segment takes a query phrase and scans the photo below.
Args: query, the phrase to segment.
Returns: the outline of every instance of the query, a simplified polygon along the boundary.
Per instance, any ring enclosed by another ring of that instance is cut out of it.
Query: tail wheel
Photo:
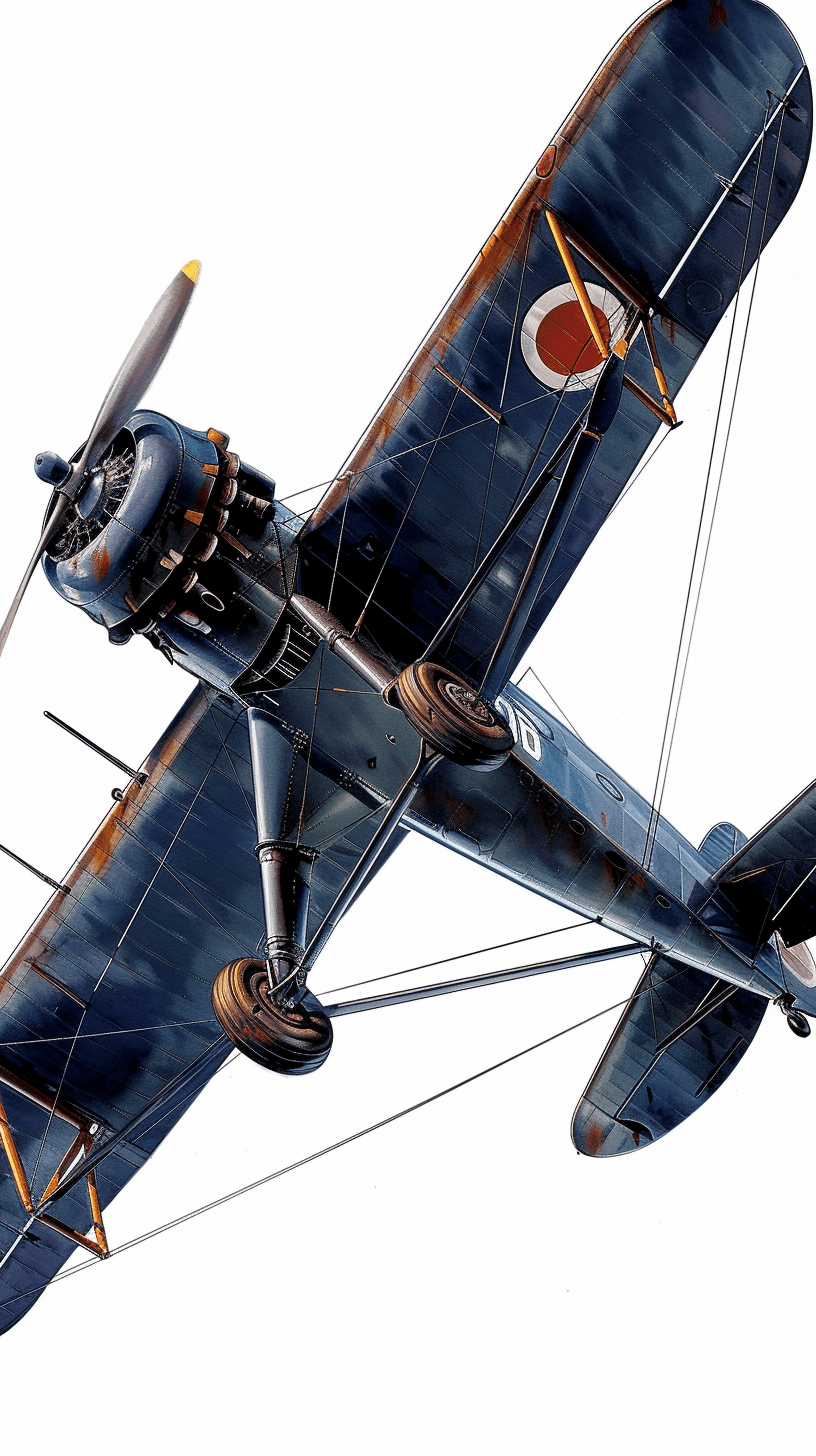
[[[514,744],[513,736],[507,723],[491,705],[483,701],[467,681],[447,669],[426,662],[412,664],[405,668],[394,685],[394,693],[398,704],[413,727],[435,749],[457,763],[480,769],[494,769],[506,760]]]
[[[799,1037],[808,1037],[811,1033],[811,1027],[807,1018],[800,1012],[793,1010],[787,1013],[787,1023],[790,1029]]]
[[[258,959],[240,959],[225,966],[215,979],[212,991],[212,1002],[216,1017],[226,1034],[238,1049],[261,1066],[284,1075],[303,1075],[323,1065],[331,1049],[333,1035],[331,1022],[325,1015],[317,999],[307,992],[291,1010],[278,1005],[272,994],[265,964]]]

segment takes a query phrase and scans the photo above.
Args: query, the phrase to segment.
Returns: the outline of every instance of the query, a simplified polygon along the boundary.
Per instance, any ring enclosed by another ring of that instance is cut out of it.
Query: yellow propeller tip
[[[191,260],[181,269],[182,273],[190,279],[193,284],[196,284],[200,271],[201,265],[198,260]]]

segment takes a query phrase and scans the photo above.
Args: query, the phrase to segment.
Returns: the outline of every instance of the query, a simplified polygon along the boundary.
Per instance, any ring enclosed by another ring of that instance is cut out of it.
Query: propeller
[[[192,295],[200,270],[200,263],[192,260],[182,268],[156,304],[116,375],[103,401],[79,459],[69,467],[52,456],[51,478],[58,491],[57,500],[49,515],[34,554],[28,566],[0,631],[0,654],[5,645],[22,599],[43,554],[57,537],[69,507],[79,494],[88,471],[92,470],[136,408],[155,377],[173,340]]]

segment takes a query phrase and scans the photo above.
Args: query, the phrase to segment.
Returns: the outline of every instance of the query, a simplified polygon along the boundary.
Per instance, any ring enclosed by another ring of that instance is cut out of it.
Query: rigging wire
[[[183,1093],[178,1102],[170,1105],[145,1128],[139,1129],[138,1137],[144,1140],[163,1120],[177,1112],[180,1118],[183,1114],[181,1110],[183,1102],[188,1103],[196,1098],[205,1088],[193,1086],[193,1088]],[[242,1054],[236,1049],[215,1070],[204,1086],[209,1087],[215,1078],[217,1076],[241,1058]]]
[[[650,867],[656,841],[680,706],[722,481],[726,455],[750,319],[750,305],[743,334],[739,362],[730,409],[729,423],[720,462],[720,467],[704,545],[703,534],[717,448],[740,301],[740,291],[744,277],[771,105],[770,94],[766,104],[766,111],[732,313],[724,366],[686,595],[645,841],[642,863],[646,869]],[[766,221],[784,115],[782,111],[764,213]],[[765,229],[764,222],[756,265],[758,269]],[[696,572],[702,546],[703,552],[701,570]],[[691,610],[691,626],[685,632]]]
[[[519,687],[528,673],[532,674],[545,694],[551,701],[567,725],[578,739],[583,743],[586,743],[584,739],[552,694],[546,687],[536,671],[532,666],[528,666],[517,683]]]
[[[524,943],[590,925],[594,923],[583,918],[569,925],[548,930],[498,944],[447,957],[431,962],[359,981],[320,991],[320,997],[338,994],[338,992],[437,967],[494,951],[504,949]]]
[[[350,470],[290,493],[279,498],[278,503],[285,504],[303,495],[319,489],[324,491],[346,477],[362,477],[373,465],[380,466],[393,463],[408,455],[433,447],[463,433],[491,423],[490,416],[475,420],[390,454],[383,455],[355,470]],[[555,394],[563,395],[563,385],[559,390],[549,388],[513,405],[506,406],[502,413],[506,417],[519,410],[525,409],[549,399]],[[614,510],[620,502],[622,495],[612,508]],[[567,377],[567,383],[572,376],[573,369]],[[648,464],[653,455],[640,468]],[[635,476],[630,484],[634,483]]]
[[[198,1025],[220,1025],[214,1017],[135,1027],[129,1027],[92,1033],[71,1034],[53,1037],[37,1037],[0,1041],[0,1048],[20,1046],[53,1044],[68,1041],[127,1035]]]
[[[351,634],[356,637],[391,559],[398,540],[410,516],[428,470],[431,466],[438,441],[434,441],[433,446],[416,483],[371,588],[367,595],[363,608]],[[494,279],[495,287],[486,313],[469,354],[462,376],[463,380],[470,369],[477,350],[480,346],[503,285],[515,260],[517,242],[513,248],[500,274]],[[461,384],[457,383],[443,422],[443,430],[459,401]]]
[[[481,948],[421,965],[333,988],[319,991],[322,998],[342,991],[409,974],[521,944],[593,924],[583,919],[566,926],[559,927],[488,947]],[[70,1034],[52,1037],[32,1037],[0,1041],[0,1048],[34,1045],[45,1045],[77,1040],[95,1039],[136,1034],[199,1025],[220,1025],[214,1016],[189,1020],[122,1028],[97,1032]]]
[[[233,944],[243,952],[243,942],[218,919],[210,905],[201,900],[195,893],[167,863],[159,866],[176,882],[184,894],[190,898],[211,920]],[[134,839],[147,854],[157,861],[161,858],[158,852],[151,849],[139,836],[131,826],[120,820],[120,825],[130,837]],[[162,890],[156,890],[157,895],[167,899],[171,905],[178,903],[168,896],[163,896]],[[95,874],[93,878],[101,884],[101,877]],[[211,899],[216,899],[215,895],[211,891]]]
[[[180,825],[173,835],[160,863],[152,874],[146,888],[96,982],[86,1005],[83,1010],[64,1064],[52,1106],[42,1136],[30,1182],[33,1186],[49,1133],[81,1029],[94,997],[116,957],[116,953],[121,947],[169,855],[187,822],[215,766],[209,767],[182,818]]]
[[[723,478],[726,457],[730,441],[738,391],[741,378],[750,323],[764,243],[771,189],[776,168],[782,125],[780,120],[771,170],[758,252],[750,289],[746,319],[739,354],[733,393],[731,399],[712,512],[689,634],[688,643],[677,700],[677,704],[666,756],[666,765],[656,814],[653,847],[661,812],[669,765],[675,738],[680,704],[686,677],[692,638],[694,633],[711,542],[715,517]]]
[[[237,783],[247,808],[251,821],[254,825],[255,819],[255,807],[254,802],[251,803],[227,745],[227,741],[222,734],[212,695],[208,692],[207,697],[209,715],[215,728],[224,753]]]
[[[497,415],[502,416],[512,360],[519,314],[529,254],[529,250],[537,217],[535,209],[531,207],[526,227],[526,238],[524,254],[521,265],[513,318],[510,333],[504,375],[497,410]],[[486,480],[472,569],[475,571],[479,563],[485,523],[497,456],[500,433],[500,427],[495,430],[489,472]],[[455,629],[449,646],[450,651],[456,634]],[[514,247],[511,261],[516,257]],[[505,278],[509,275],[509,262]],[[556,406],[556,413],[561,400],[559,400]],[[496,296],[501,290],[502,284],[498,290]]]
[[[641,463],[639,467],[631,477],[612,506],[606,518],[607,522],[621,504],[644,471],[653,461],[665,442],[673,432],[671,428],[666,428],[652,451]]]
[[[631,1005],[642,996],[649,993],[648,987],[544,1038],[401,1109],[281,1168],[151,1229],[119,1245],[106,1256],[106,1260],[135,1247],[287,1175],[396,1122],[482,1079],[490,1074],[516,1062],[535,1051],[617,1010]],[[96,1256],[59,1273],[43,1284],[0,1302],[0,1308],[4,1308],[22,1299],[26,1299],[56,1283],[97,1265],[99,1261]],[[675,975],[685,974],[684,966]]]

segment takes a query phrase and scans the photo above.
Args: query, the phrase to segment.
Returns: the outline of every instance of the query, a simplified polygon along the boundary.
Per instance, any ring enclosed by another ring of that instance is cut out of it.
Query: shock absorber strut
[[[250,708],[248,712],[249,739],[255,798],[258,841],[255,852],[259,860],[265,924],[264,954],[272,992],[284,984],[289,987],[290,999],[306,936],[306,918],[308,907],[308,886],[300,871],[301,864],[314,861],[316,851],[286,839],[286,818],[293,760],[296,751],[260,709]]]

